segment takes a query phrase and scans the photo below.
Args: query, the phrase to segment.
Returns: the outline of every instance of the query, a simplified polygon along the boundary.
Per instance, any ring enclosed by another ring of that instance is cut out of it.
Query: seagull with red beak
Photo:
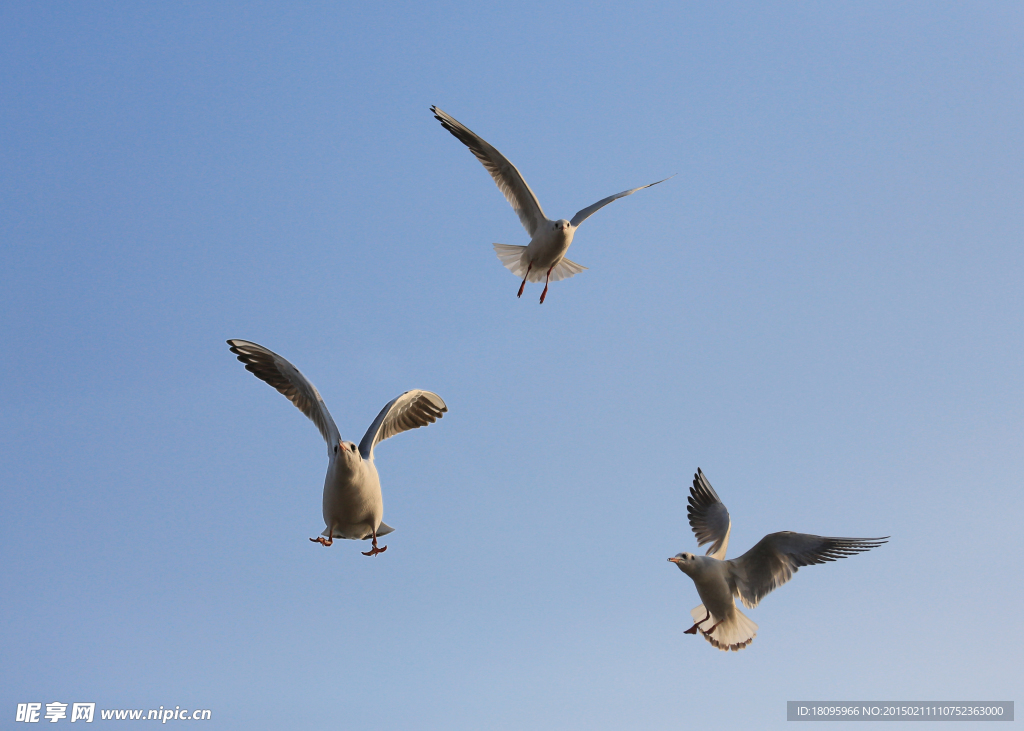
[[[387,546],[378,547],[377,538],[395,530],[382,521],[383,503],[379,477],[374,462],[374,447],[379,442],[401,432],[433,423],[448,410],[444,402],[436,393],[420,390],[407,391],[384,406],[358,444],[342,440],[334,421],[316,388],[286,359],[264,347],[248,341],[233,339],[227,341],[231,350],[250,372],[282,393],[316,425],[327,444],[329,464],[324,486],[322,509],[326,527],[320,536],[309,540],[329,547],[335,538],[373,541],[371,550],[362,554],[370,557],[384,552]]]
[[[540,297],[540,304],[545,301],[549,282],[570,278],[586,268],[564,257],[580,224],[598,210],[616,200],[657,184],[667,179],[621,192],[603,199],[577,212],[571,220],[562,219],[555,221],[548,219],[542,209],[537,198],[516,167],[495,148],[445,112],[435,106],[430,109],[443,127],[469,148],[484,166],[515,211],[531,240],[528,246],[493,244],[496,253],[505,267],[522,280],[517,297],[522,296],[526,282],[546,282]]]
[[[701,557],[684,551],[668,559],[692,579],[703,603],[690,612],[695,624],[684,632],[692,635],[698,632],[713,646],[721,650],[737,651],[750,645],[759,627],[735,606],[734,597],[738,597],[746,607],[755,608],[763,597],[789,580],[799,567],[833,561],[877,547],[886,542],[886,538],[836,538],[784,531],[767,535],[745,554],[736,559],[725,560],[731,526],[730,514],[699,468],[694,477],[688,502],[688,519],[700,546],[711,543],[706,555]]]

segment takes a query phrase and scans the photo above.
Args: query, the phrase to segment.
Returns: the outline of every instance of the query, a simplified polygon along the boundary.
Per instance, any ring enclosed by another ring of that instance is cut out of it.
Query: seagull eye
[[[338,446],[336,444],[334,447],[334,454],[337,454],[338,450]]]

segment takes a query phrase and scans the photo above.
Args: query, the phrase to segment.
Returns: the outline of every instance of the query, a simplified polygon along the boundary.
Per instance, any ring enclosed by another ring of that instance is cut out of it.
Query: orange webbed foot
[[[377,543],[376,533],[375,530],[372,534],[372,547],[370,551],[361,553],[365,556],[374,556],[387,550],[387,546],[382,547],[378,548]]]

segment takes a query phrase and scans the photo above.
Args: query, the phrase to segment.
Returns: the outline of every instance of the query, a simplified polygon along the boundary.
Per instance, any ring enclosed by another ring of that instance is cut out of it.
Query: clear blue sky
[[[211,708],[210,729],[292,728],[461,729],[783,728],[787,700],[1022,700],[1021,523],[1024,518],[1024,8],[1018,3],[438,3],[178,4],[5,2],[0,8],[0,404],[0,601],[0,725],[7,729],[19,702],[94,701],[102,708]],[[731,557],[774,530],[893,538],[880,550],[802,571],[748,614],[761,628],[750,648],[726,655],[684,632],[698,595],[667,557],[697,547],[685,521],[686,487],[700,465],[733,514]],[[325,451],[314,425],[231,356],[225,338],[249,338],[287,356],[319,387],[345,438],[357,441],[382,404],[410,387],[437,391],[451,408],[441,423],[396,437],[377,448],[390,549],[371,561],[349,540],[324,549],[306,540],[320,531]],[[612,192],[679,175],[600,211],[580,228],[568,255],[590,270],[553,286],[543,307],[495,258],[491,242],[528,243],[516,217],[479,163],[430,116],[435,103],[490,141],[519,167],[551,217],[565,217]]]

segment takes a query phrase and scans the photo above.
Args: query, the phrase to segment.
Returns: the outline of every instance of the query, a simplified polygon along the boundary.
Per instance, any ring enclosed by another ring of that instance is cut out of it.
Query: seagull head
[[[554,229],[563,233],[567,233],[572,229],[570,221],[563,219],[554,222]]]
[[[339,444],[334,447],[334,455],[335,461],[338,465],[346,467],[349,471],[353,470],[357,464],[361,462],[362,458],[355,443],[339,440]]]
[[[673,557],[666,559],[670,562],[675,563],[680,570],[689,575],[695,566],[695,555],[687,552],[682,552]]]

